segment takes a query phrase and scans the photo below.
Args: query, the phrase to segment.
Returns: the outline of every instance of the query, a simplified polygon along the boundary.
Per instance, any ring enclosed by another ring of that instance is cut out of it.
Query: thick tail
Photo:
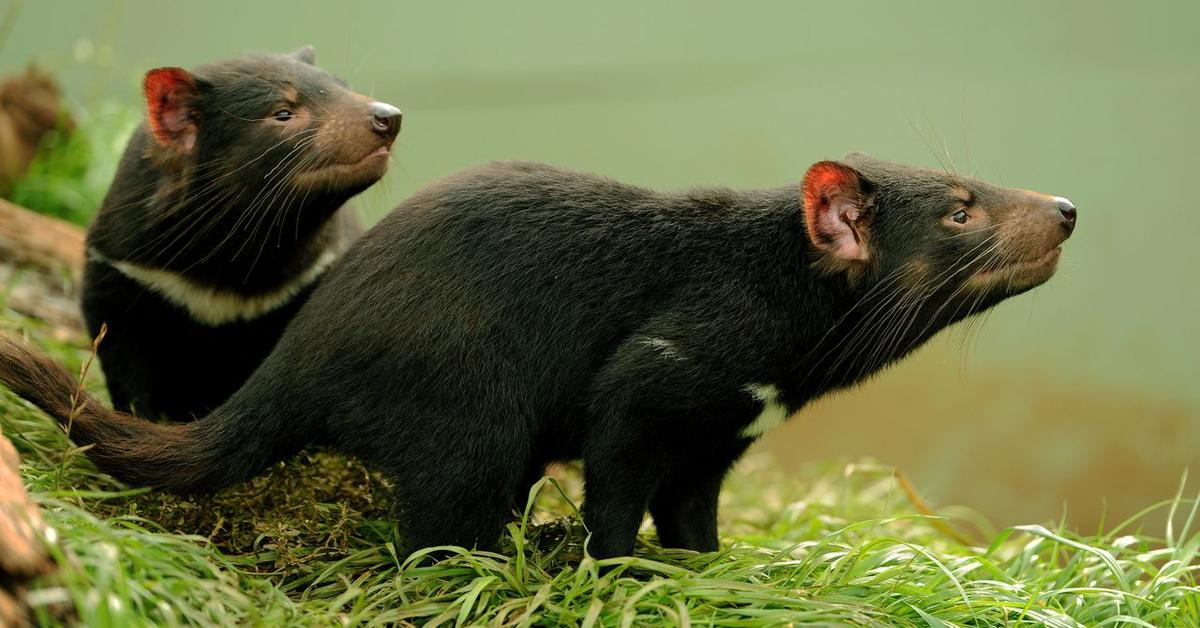
[[[67,430],[69,436],[77,445],[90,445],[85,454],[102,470],[129,484],[151,486],[181,493],[211,492],[253,476],[294,449],[290,447],[285,451],[263,431],[263,425],[225,405],[201,420],[184,424],[158,424],[110,409],[82,389],[73,376],[51,359],[20,341],[0,333],[0,379],[16,394],[43,410]]]

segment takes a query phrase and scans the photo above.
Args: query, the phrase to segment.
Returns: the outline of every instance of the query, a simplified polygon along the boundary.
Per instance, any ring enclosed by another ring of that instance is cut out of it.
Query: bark
[[[31,266],[53,273],[65,272],[77,281],[81,275],[84,263],[84,248],[85,234],[83,229],[71,223],[39,214],[0,199],[0,260],[12,263]]]
[[[28,581],[49,572],[53,565],[45,550],[46,528],[35,505],[26,492],[20,479],[18,455],[12,445],[4,436],[0,434],[0,626],[14,626],[23,625],[27,622],[22,603],[25,585]]]

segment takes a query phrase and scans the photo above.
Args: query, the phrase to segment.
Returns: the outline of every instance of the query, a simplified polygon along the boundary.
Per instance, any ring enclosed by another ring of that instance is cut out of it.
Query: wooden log
[[[57,340],[67,342],[82,339],[84,326],[78,303],[78,292],[85,256],[85,233],[82,228],[58,219],[42,215],[0,199],[0,287],[6,291],[6,305],[17,312],[49,323],[49,334]]]
[[[32,266],[52,272],[66,271],[77,283],[82,274],[85,256],[85,231],[78,226],[52,217],[41,215],[7,201],[0,199],[0,260],[16,264]]]
[[[54,567],[45,549],[46,528],[37,508],[26,492],[22,484],[19,471],[19,459],[14,447],[4,436],[0,434],[0,626],[23,626],[27,621],[22,602],[25,584],[31,579],[47,573]]]
[[[4,305],[23,315],[41,320],[48,325],[47,333],[59,342],[76,342],[85,340],[84,325],[75,287],[70,282],[41,273],[28,272],[0,262],[0,289],[7,291]]]

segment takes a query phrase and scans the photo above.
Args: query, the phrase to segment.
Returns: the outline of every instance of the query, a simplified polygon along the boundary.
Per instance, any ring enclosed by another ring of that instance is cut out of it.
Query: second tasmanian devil
[[[398,108],[353,92],[343,81],[315,66],[311,47],[289,55],[255,54],[188,69],[153,68],[145,76],[146,121],[131,138],[108,194],[88,233],[88,258],[83,289],[83,312],[92,335],[107,323],[107,337],[99,347],[99,356],[115,408],[148,417],[184,420],[207,413],[236,391],[271,349],[316,282],[361,230],[347,201],[383,176],[402,117]]]

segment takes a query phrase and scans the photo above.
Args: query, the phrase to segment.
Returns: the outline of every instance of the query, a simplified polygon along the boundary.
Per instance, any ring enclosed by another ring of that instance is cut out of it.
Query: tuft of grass
[[[328,453],[308,452],[277,466],[262,477],[208,499],[187,499],[128,487],[97,471],[46,417],[6,392],[0,399],[0,427],[23,455],[22,476],[54,530],[53,551],[61,571],[37,585],[30,600],[41,624],[80,623],[91,626],[226,625],[410,625],[581,626],[702,625],[745,626],[802,624],[881,626],[1200,626],[1198,500],[1183,493],[1103,532],[1082,536],[1058,526],[1027,525],[990,533],[987,542],[961,543],[968,520],[949,521],[923,513],[893,469],[872,463],[819,465],[801,479],[785,476],[760,459],[747,460],[731,475],[723,495],[721,552],[704,554],[658,548],[648,522],[633,557],[597,561],[584,554],[586,535],[575,508],[582,496],[577,468],[558,468],[531,493],[529,506],[509,524],[500,553],[445,547],[398,557],[386,482],[352,461]],[[43,341],[38,325],[0,310],[0,329],[27,335],[74,369],[86,358],[86,348]],[[1161,533],[1142,529],[1141,520],[1166,509],[1170,523]]]

